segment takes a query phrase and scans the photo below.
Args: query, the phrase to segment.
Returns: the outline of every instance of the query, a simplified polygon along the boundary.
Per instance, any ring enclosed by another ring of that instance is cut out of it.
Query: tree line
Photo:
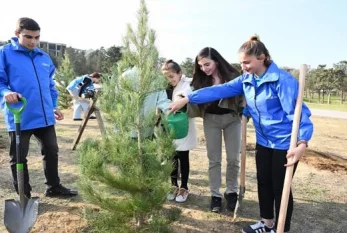
[[[321,64],[314,68],[308,66],[308,71],[306,76],[305,85],[305,99],[309,102],[314,102],[332,104],[332,96],[339,101],[342,105],[346,99],[347,85],[347,60],[344,60],[337,63],[333,64],[333,67],[329,68],[325,64]],[[281,67],[291,73],[294,77],[299,78],[299,70],[286,67]]]

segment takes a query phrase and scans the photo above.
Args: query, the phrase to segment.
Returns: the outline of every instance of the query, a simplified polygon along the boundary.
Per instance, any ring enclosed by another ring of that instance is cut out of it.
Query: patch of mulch
[[[326,153],[312,150],[308,149],[303,156],[300,161],[303,162],[320,170],[327,170],[333,172],[346,172],[347,174],[347,160],[340,157],[331,153]],[[247,144],[247,151],[255,151],[255,144]]]

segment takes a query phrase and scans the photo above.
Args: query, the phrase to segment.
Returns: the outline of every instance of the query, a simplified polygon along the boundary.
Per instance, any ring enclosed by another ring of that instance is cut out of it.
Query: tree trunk
[[[311,90],[310,93],[310,103],[313,101],[314,91]]]
[[[329,90],[328,95],[328,99],[327,102],[329,106],[330,104],[330,100],[331,94]]]
[[[140,123],[140,119],[137,119],[136,127],[137,129],[137,139],[138,151],[138,155],[139,163],[141,164],[142,168],[143,171],[143,166],[144,166],[143,162],[142,145],[141,136],[142,132]]]
[[[342,88],[341,93],[341,104],[343,104],[344,96],[344,92]]]

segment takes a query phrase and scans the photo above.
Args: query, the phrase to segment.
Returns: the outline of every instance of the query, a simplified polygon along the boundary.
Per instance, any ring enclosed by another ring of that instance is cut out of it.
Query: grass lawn
[[[318,95],[314,93],[313,98],[309,98],[305,97],[304,100],[305,102],[310,108],[315,109],[331,110],[338,111],[343,111],[347,112],[347,101],[343,101],[345,102],[342,104],[341,103],[341,97],[339,96],[331,96],[330,99],[330,104],[326,103],[328,102],[328,98],[326,95],[324,98],[324,102],[322,97],[322,95],[320,100],[318,99]]]
[[[327,104],[311,103],[305,102],[308,106],[309,108],[314,109],[322,109],[327,110],[342,111],[347,112],[347,105],[345,104]]]

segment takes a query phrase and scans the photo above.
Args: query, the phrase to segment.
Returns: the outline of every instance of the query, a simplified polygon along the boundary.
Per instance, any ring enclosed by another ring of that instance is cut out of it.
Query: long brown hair
[[[211,86],[213,85],[213,81],[212,76],[209,76],[204,73],[200,68],[199,64],[198,63],[201,59],[206,58],[208,58],[212,60],[216,63],[218,71],[219,72],[222,83],[228,82],[229,81],[239,76],[240,72],[234,67],[225,60],[218,52],[218,51],[213,48],[209,47],[204,47],[199,53],[196,57],[195,60],[193,75],[192,86],[195,90],[205,87]]]
[[[193,79],[191,85],[193,88],[195,90],[213,85],[213,78],[202,71],[198,63],[202,58],[208,58],[212,60],[216,63],[217,67],[220,77],[222,83],[230,81],[239,76],[240,76],[240,72],[223,58],[218,51],[213,48],[209,47],[204,47],[199,53],[196,57],[195,60],[193,75]],[[240,111],[239,110],[239,105],[242,101],[242,96],[236,96],[227,100],[234,106],[236,112]],[[208,104],[202,104],[204,105],[199,105],[200,111],[204,111]],[[215,103],[216,104],[219,102]]]

